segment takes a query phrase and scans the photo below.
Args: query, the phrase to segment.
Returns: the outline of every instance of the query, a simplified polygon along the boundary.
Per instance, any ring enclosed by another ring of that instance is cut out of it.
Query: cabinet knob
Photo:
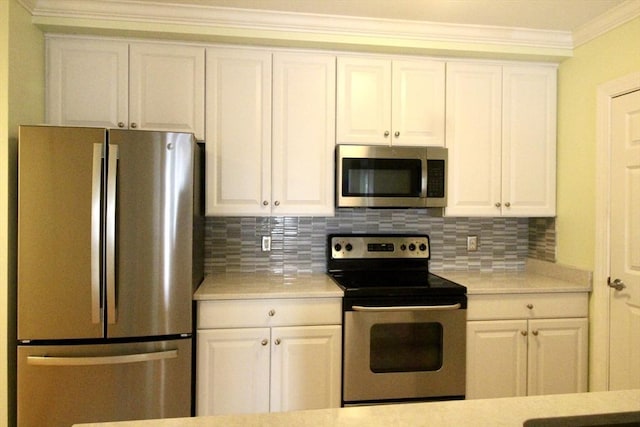
[[[495,207],[499,208],[500,206],[501,208],[501,203],[500,202],[496,202],[495,205]]]
[[[510,206],[510,202],[506,202],[505,205],[505,207],[509,208]]]
[[[275,206],[279,206],[280,204],[280,202],[279,201],[275,201],[274,204]]]
[[[275,345],[279,345],[281,344],[281,340],[278,338],[274,341]]]
[[[524,330],[522,332],[521,330],[521,335],[523,336],[527,336],[528,334],[528,332]]]
[[[527,304],[527,305],[526,307],[531,310],[532,309],[534,308],[533,304]]]
[[[273,317],[276,313],[277,312],[273,309],[272,309],[268,312],[268,316]]]
[[[124,128],[125,126],[124,122],[118,122],[117,126],[120,128]]]
[[[135,129],[136,127],[137,129],[137,123],[133,122],[132,124],[131,122],[131,128]]]
[[[266,346],[268,344],[268,340],[267,339],[263,339],[261,342],[262,347],[263,346]]]
[[[394,135],[396,138],[400,136],[400,132],[398,131],[397,130],[394,134]]]
[[[535,330],[533,332],[532,330],[532,334],[535,336],[538,336],[539,332],[540,331]]]
[[[384,137],[388,137],[390,134],[390,132],[389,131],[385,131],[384,133]]]
[[[265,206],[266,206],[270,203],[266,200],[265,200],[261,203]]]

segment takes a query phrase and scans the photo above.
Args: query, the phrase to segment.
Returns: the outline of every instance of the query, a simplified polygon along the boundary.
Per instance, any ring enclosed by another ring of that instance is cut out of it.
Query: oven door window
[[[370,330],[370,370],[375,373],[415,372],[426,371],[437,371],[442,368],[443,360],[443,328],[441,324],[436,322],[426,323],[400,323],[374,324]]]
[[[379,159],[345,158],[342,165],[343,171],[342,192],[343,196],[364,197],[420,197],[422,190],[422,161],[418,159]]]

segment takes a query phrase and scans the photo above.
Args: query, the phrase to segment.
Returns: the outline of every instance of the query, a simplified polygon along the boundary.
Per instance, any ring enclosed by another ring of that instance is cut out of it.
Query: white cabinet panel
[[[271,372],[271,412],[339,407],[341,403],[341,327],[337,325],[272,328],[273,345]]]
[[[128,72],[129,48],[126,42],[105,40],[52,38],[47,40],[47,97],[46,101],[47,123],[54,125],[89,126],[116,128],[121,122],[124,127],[128,122],[128,93],[129,89]]]
[[[525,65],[502,65],[479,63],[449,63],[447,67],[447,121],[446,145],[449,150],[448,182],[449,186],[446,216],[555,216],[556,120],[556,68],[551,66]]]
[[[235,413],[269,412],[269,404],[270,328],[245,328],[243,329],[200,329],[197,333],[197,377],[196,410],[198,416]]]
[[[334,161],[335,139],[335,55],[274,53],[273,62],[273,129],[272,152],[272,213],[279,215],[334,215]]]
[[[479,64],[453,63],[447,65],[447,129],[446,145],[448,149],[448,186],[446,214],[450,216],[500,216],[500,208],[494,205],[501,200],[501,128],[502,94],[501,87],[502,71],[500,66]]]
[[[129,96],[130,108],[129,127],[138,129],[189,132],[195,133],[197,139],[204,139],[204,67],[205,55],[204,48],[191,46],[133,43],[130,48],[130,92]]]
[[[217,48],[207,50],[207,64],[206,68],[207,94],[207,128],[206,148],[207,179],[206,215],[230,215],[234,214],[265,215],[270,213],[271,167],[271,53],[263,51],[249,51]]]
[[[337,95],[337,143],[393,145],[444,146],[444,115],[445,65],[442,61],[422,59],[393,59],[358,57],[339,57],[337,69],[338,80]]]
[[[588,357],[588,293],[580,293],[550,294],[470,295],[468,306],[469,314],[467,325],[467,399],[505,397],[541,394],[577,393],[587,391]]]

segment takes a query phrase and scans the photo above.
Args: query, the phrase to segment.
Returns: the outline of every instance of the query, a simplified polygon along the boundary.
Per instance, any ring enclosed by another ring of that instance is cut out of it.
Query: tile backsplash
[[[430,268],[434,270],[523,270],[528,256],[550,262],[555,260],[555,221],[551,218],[455,218],[431,216],[427,210],[409,209],[338,209],[334,217],[207,217],[205,223],[205,269],[206,273],[225,272],[303,273],[326,271],[326,255],[327,235],[333,233],[424,233],[430,235],[431,249]],[[466,252],[466,238],[469,234],[478,236],[479,245],[477,252]],[[272,236],[271,251],[261,252],[261,236]]]

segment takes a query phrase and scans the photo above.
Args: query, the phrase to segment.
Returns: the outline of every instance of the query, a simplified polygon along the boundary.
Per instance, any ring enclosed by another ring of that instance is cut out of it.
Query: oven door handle
[[[352,306],[353,311],[364,312],[390,312],[413,311],[437,311],[458,310],[463,306],[459,303],[455,304],[449,305],[418,306],[386,306],[380,307],[362,306],[356,305]]]

